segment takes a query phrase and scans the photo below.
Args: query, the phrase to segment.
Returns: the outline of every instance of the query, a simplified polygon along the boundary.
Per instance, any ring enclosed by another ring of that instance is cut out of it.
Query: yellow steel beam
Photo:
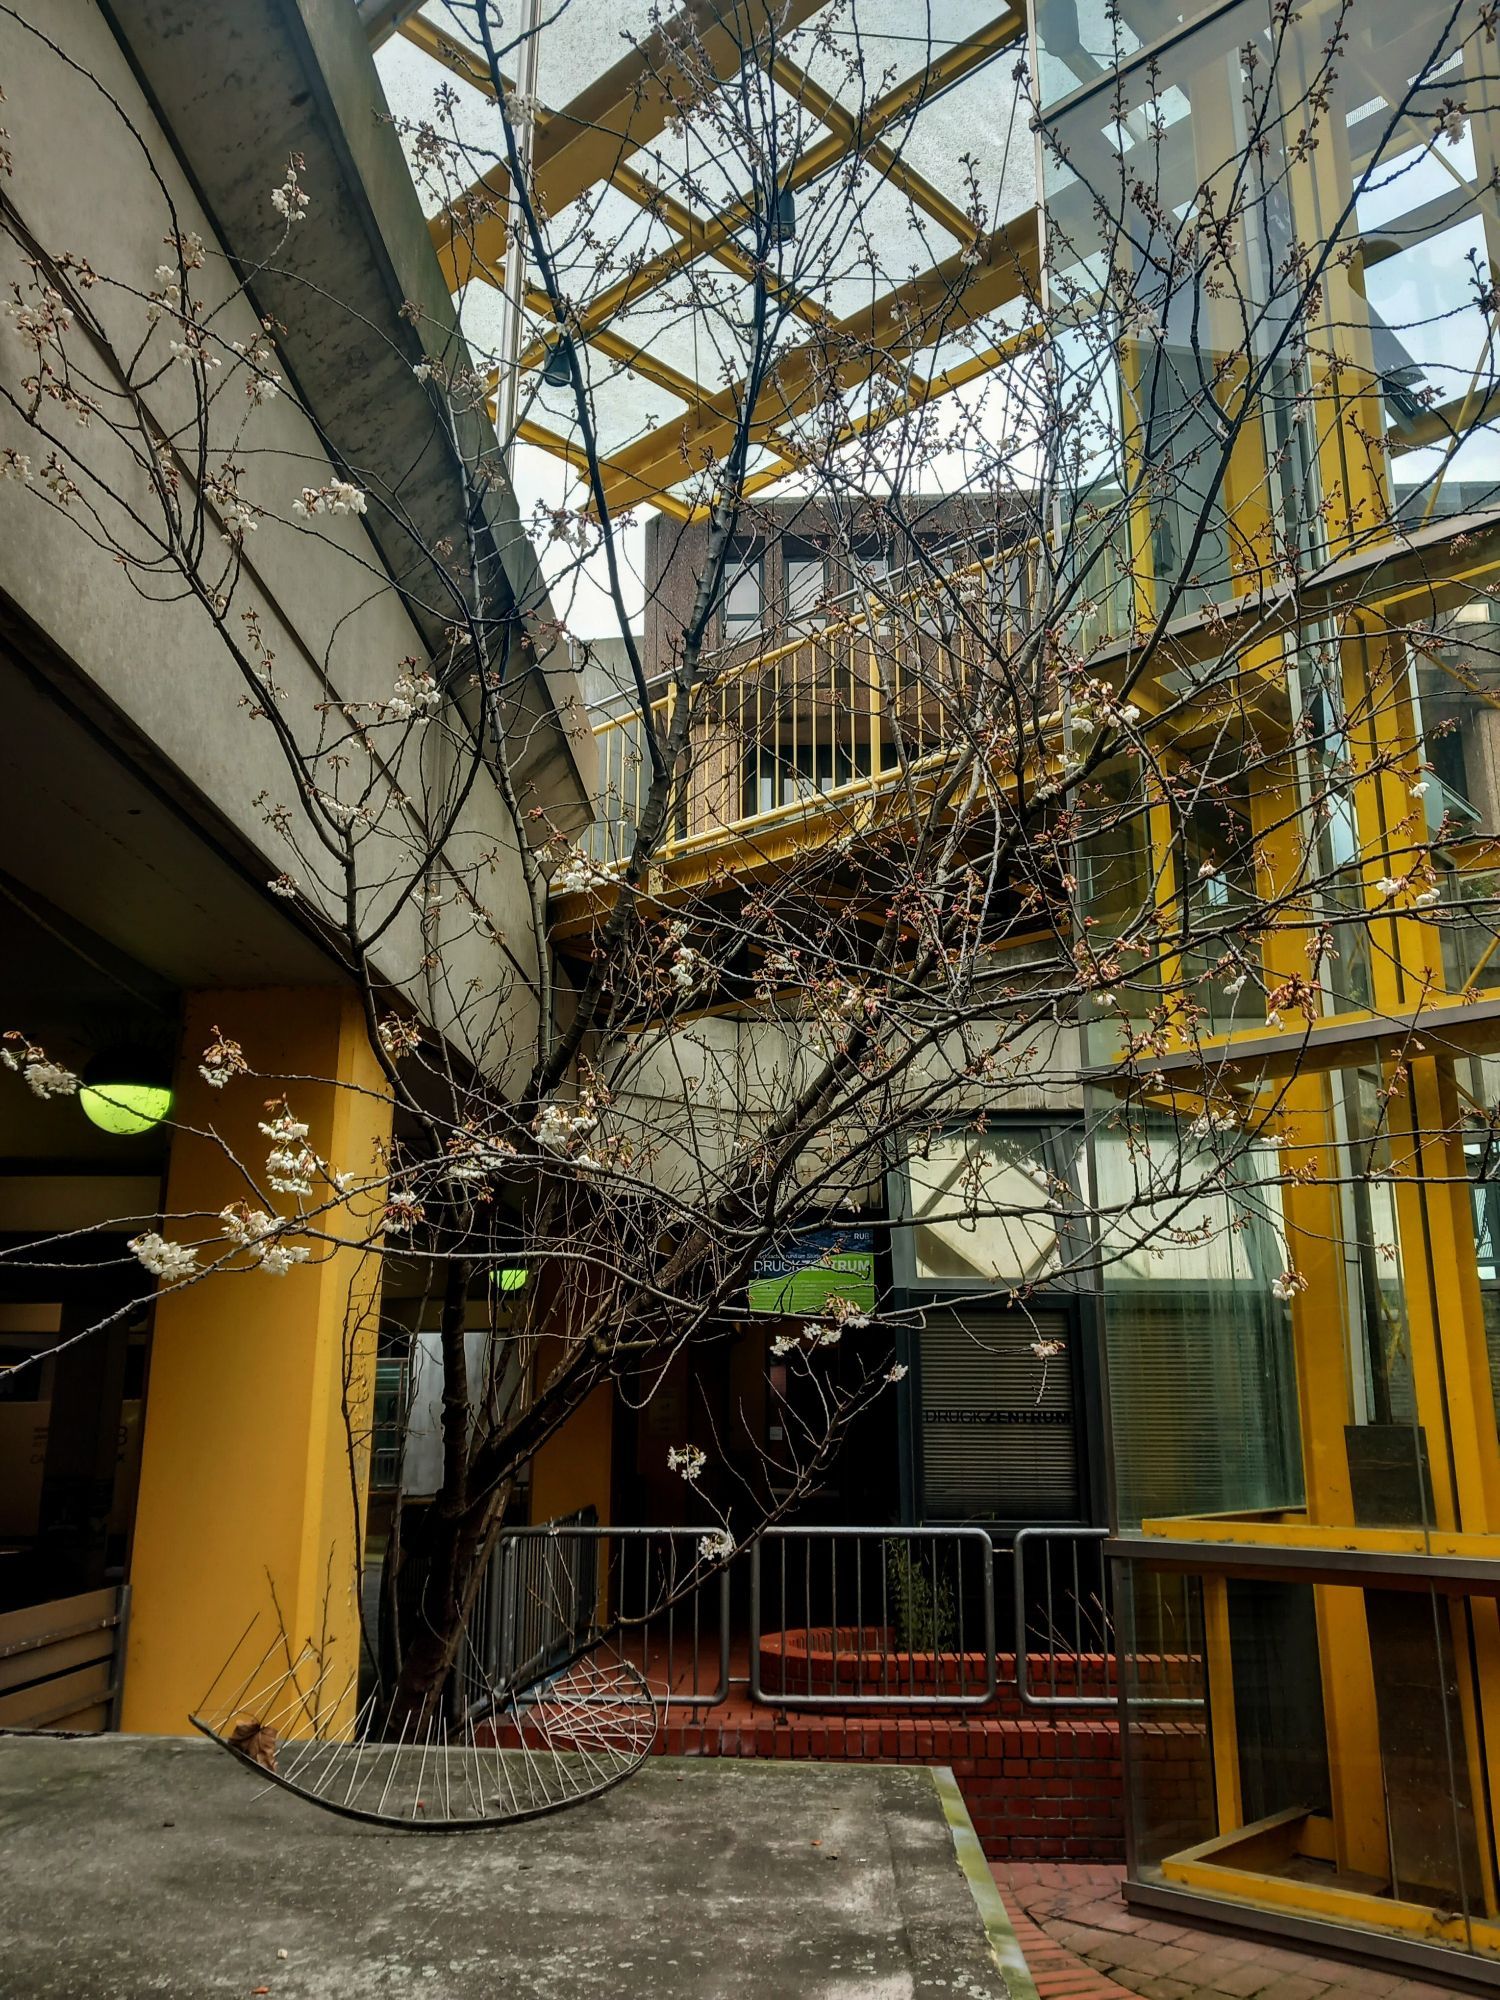
[[[645,176],[625,164],[614,167],[609,182],[639,206],[655,214],[684,240],[702,227],[702,219]],[[400,32],[417,46],[493,102],[495,94],[489,73],[470,51],[456,43],[424,19],[408,22]],[[732,237],[713,243],[708,254],[747,281],[755,275],[755,260]],[[815,324],[826,317],[822,308],[787,287],[795,313]],[[498,286],[503,273],[487,267],[474,269],[473,275]],[[550,303],[544,294],[531,293],[527,302],[550,318]],[[461,218],[471,197],[477,202],[481,199],[472,189],[454,205],[453,216]],[[556,114],[540,111],[536,126],[538,137],[553,123]],[[453,224],[440,218],[432,227],[444,241]],[[492,197],[482,197],[486,208]]]
[[[534,136],[532,174],[535,196],[548,214],[555,216],[593,184],[611,180],[625,156],[657,136],[679,109],[699,96],[704,72],[723,80],[772,37],[790,33],[823,4],[821,0],[688,0],[685,5],[576,97],[539,124]],[[503,270],[509,175],[499,162],[431,227],[451,289],[458,290],[471,275],[489,276]]]
[[[860,120],[785,56],[772,64],[772,76],[791,96],[843,139],[846,153],[857,152],[883,178],[899,189],[961,243],[972,240],[979,230],[975,219],[961,210],[904,161],[899,154],[877,137],[863,144]]]
[[[1036,215],[1029,212],[985,240],[973,265],[970,252],[960,252],[822,331],[783,357],[750,412],[751,443],[777,449],[777,427],[808,409],[821,393],[828,373],[844,385],[870,373],[881,358],[897,359],[934,343],[1019,295],[1027,281],[1035,283],[1039,264]],[[653,501],[731,443],[741,419],[741,385],[704,399],[692,416],[662,428],[615,456],[613,476],[606,482],[606,499],[615,506]]]
[[[691,218],[691,227],[680,239],[605,290],[569,323],[574,337],[585,340],[701,255],[712,255],[753,217],[752,206],[742,201],[709,220]],[[878,100],[861,121],[861,140],[870,144],[925,97],[944,90],[992,60],[1019,33],[1019,15],[1008,7],[978,32]],[[843,137],[833,134],[801,153],[788,171],[787,186],[801,188],[839,164],[849,150]],[[535,365],[540,357],[539,345],[523,356],[523,365]]]
[[[864,413],[842,429],[836,443],[840,446],[878,426],[894,421],[916,408],[935,401],[992,372],[1036,342],[1035,332],[1022,332],[1003,344],[986,347],[968,360],[924,383],[915,377],[915,387],[903,409],[879,414]],[[774,463],[748,478],[744,485],[744,497],[753,498],[797,469],[796,459],[781,455]],[[713,509],[705,504],[683,508],[683,518],[706,520]],[[663,495],[654,504],[673,510],[682,503]]]
[[[634,169],[622,165],[612,177],[612,184],[643,208],[656,214],[686,243],[705,227],[703,219]],[[711,232],[706,253],[747,282],[753,282],[758,272],[756,259],[732,236],[720,236]],[[830,316],[813,301],[798,293],[792,285],[779,281],[774,273],[766,272],[766,280],[773,294],[785,295],[796,315],[814,324],[825,323]]]
[[[515,435],[521,441],[544,451],[582,472],[587,470],[586,455],[581,448],[559,434],[530,420],[523,420],[517,427]],[[656,503],[663,511],[686,522],[692,517],[692,511],[686,504],[669,496],[660,496]],[[612,462],[606,458],[600,461],[607,472]]]
[[[488,96],[493,97],[492,79],[480,54],[447,34],[418,14],[401,21],[398,31],[402,37],[420,48],[461,80]],[[539,118],[538,129],[544,121]]]

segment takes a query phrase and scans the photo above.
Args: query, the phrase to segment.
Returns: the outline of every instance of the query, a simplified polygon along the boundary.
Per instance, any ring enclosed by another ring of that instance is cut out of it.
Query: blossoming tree
[[[973,1278],[972,1296],[1028,1314],[1040,1286],[1091,1291],[1102,1267],[1271,1231],[1277,1310],[1304,1290],[1282,1137],[1288,1087],[1241,1089],[1223,1040],[1249,1027],[1309,1043],[1330,1008],[1382,1004],[1381,961],[1472,939],[1490,904],[1451,896],[1450,854],[1471,825],[1433,789],[1443,756],[1412,706],[1412,660],[1452,663],[1454,641],[1410,533],[1464,441],[1436,382],[1396,381],[1350,304],[1361,254],[1356,199],[1317,236],[1293,226],[1342,54],[1336,34],[1293,98],[1273,37],[1242,62],[1244,134],[1185,132],[1164,99],[1120,97],[1117,149],[1053,116],[1021,68],[1016,28],[894,55],[856,0],[684,10],[633,44],[632,120],[570,167],[583,122],[523,85],[529,51],[490,0],[453,0],[419,45],[449,71],[424,113],[397,121],[462,308],[443,322],[415,302],[370,336],[406,358],[451,482],[450,535],[422,536],[406,491],[376,486],[333,436],[331,465],[298,467],[261,444],[278,399],[294,399],[269,314],[242,328],[257,282],[165,212],[155,274],[95,270],[64,245],[10,239],[0,475],[213,635],[207,665],[243,690],[243,728],[275,740],[286,782],[262,801],[274,894],[325,937],[361,995],[395,1135],[378,1159],[319,1158],[291,1078],[266,1073],[230,1018],[196,1057],[210,1085],[263,1088],[265,1154],[241,1161],[248,1193],[212,1218],[155,1217],[130,1246],[163,1287],[266,1282],[347,1242],[351,1193],[371,1209],[361,1247],[425,1272],[441,1304],[442,1474],[435,1502],[390,1560],[415,1578],[393,1652],[398,1713],[439,1700],[493,1541],[527,1467],[597,1389],[648,1402],[674,1359],[757,1341],[781,1431],[723,1475],[724,1439],[685,1434],[666,1463],[704,1502],[699,1576],[797,1504],[865,1410],[892,1391],[922,1312],[891,1288],[757,1326],[746,1299],[758,1262],[821,1227],[898,1231],[909,1162],[949,1146],[919,1221],[1048,1248]],[[426,656],[384,660],[371,693],[302,705],[277,683],[277,641],[252,599],[255,546],[274,530],[331,541],[434,635]],[[595,697],[602,788],[589,826],[538,782],[535,678],[570,640]],[[1440,162],[1463,139],[1467,114],[1433,85],[1485,32],[1462,15],[1433,25],[1417,88],[1358,172],[1388,175],[1398,133]],[[524,518],[540,560],[497,565],[493,512],[544,433],[569,472]],[[296,241],[320,195],[296,158],[266,173],[264,273],[298,274]],[[805,507],[824,581],[774,617],[763,557],[786,547],[789,502]],[[1048,1104],[1075,1134],[1067,1169],[985,1146],[1008,1112]],[[475,1286],[511,1267],[529,1273],[474,1380],[464,1337]],[[41,1097],[77,1082],[19,1023],[4,1060]],[[475,787],[499,796],[508,840],[480,853],[458,836]],[[1392,410],[1428,453],[1415,488],[1388,472]],[[973,147],[956,152],[948,90],[982,77]],[[1376,561],[1395,536],[1407,550],[1407,594],[1394,609]],[[376,523],[408,559],[376,565],[346,531]],[[654,513],[658,552],[642,623],[641,520]],[[572,630],[585,597],[614,620],[610,644]],[[518,880],[522,936],[492,905],[499,877]],[[1381,657],[1350,668],[1378,604]],[[1357,432],[1371,467],[1328,470]],[[1090,1176],[1089,1148],[1109,1142],[1117,1167]],[[1042,255],[1034,142],[1049,204]],[[938,189],[914,165],[949,151]],[[1059,1343],[1036,1333],[1038,1383]]]

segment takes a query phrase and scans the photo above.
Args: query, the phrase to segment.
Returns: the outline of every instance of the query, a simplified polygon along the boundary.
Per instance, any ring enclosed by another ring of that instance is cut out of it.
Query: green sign
[[[830,1296],[847,1298],[866,1311],[874,1309],[875,1293],[873,1232],[863,1227],[842,1230],[824,1229],[803,1234],[788,1250],[767,1250],[758,1257],[748,1292],[749,1308],[755,1312],[814,1317],[823,1311]]]

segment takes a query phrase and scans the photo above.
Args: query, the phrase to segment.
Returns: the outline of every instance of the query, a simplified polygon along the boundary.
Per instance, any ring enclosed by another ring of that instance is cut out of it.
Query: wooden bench
[[[117,1727],[129,1586],[107,1588],[0,1614],[0,1730],[40,1730],[94,1733]]]

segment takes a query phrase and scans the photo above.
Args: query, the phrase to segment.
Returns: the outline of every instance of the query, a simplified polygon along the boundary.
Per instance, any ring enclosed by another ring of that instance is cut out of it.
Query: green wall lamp
[[[115,1137],[134,1137],[152,1130],[170,1115],[173,1101],[170,1061],[139,1045],[120,1045],[100,1051],[85,1067],[78,1099],[86,1116],[97,1128]]]

